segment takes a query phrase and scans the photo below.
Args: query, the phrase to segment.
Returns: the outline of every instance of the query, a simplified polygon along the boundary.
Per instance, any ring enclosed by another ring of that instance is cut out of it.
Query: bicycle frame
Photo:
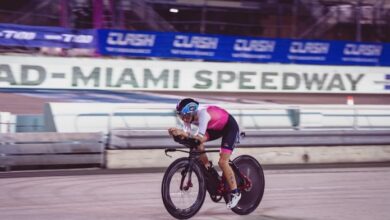
[[[176,151],[180,152],[187,153],[190,155],[188,157],[190,161],[189,163],[188,170],[183,170],[182,173],[182,177],[180,185],[180,189],[183,190],[187,190],[192,186],[191,175],[192,177],[193,164],[196,163],[195,161],[201,154],[206,153],[214,153],[221,152],[218,150],[208,150],[200,151],[196,150],[197,146],[192,145],[188,146],[187,144],[182,144],[190,148],[189,150],[183,150],[174,148],[166,149],[165,150],[165,154],[170,157],[172,157],[167,153],[172,152],[176,152]],[[242,184],[239,184],[239,182],[237,182],[237,186],[238,186],[240,190],[245,190],[249,189],[252,185],[251,181],[245,175],[240,172],[238,167],[230,160],[229,163],[238,179],[242,181]],[[222,180],[221,182],[220,180],[217,190],[217,195],[221,196],[226,195],[229,191],[226,189],[224,181],[223,182],[224,176]],[[186,185],[183,186],[185,178],[188,173],[188,179]],[[204,171],[202,175],[205,175]],[[203,165],[202,163],[202,167],[204,167]]]
[[[191,187],[193,186],[191,180],[193,168],[194,163],[196,163],[195,161],[201,154],[210,152],[219,152],[219,150],[211,150],[199,151],[195,148],[198,146],[189,146],[185,145],[191,149],[189,150],[182,150],[174,148],[169,149],[165,149],[165,154],[170,157],[172,157],[167,153],[170,152],[175,152],[177,151],[187,153],[189,154],[188,159],[189,157],[189,167],[184,170],[183,170],[181,174],[182,176],[180,184],[180,190],[187,190]],[[188,174],[188,179],[186,185],[184,185],[184,181],[187,174]]]

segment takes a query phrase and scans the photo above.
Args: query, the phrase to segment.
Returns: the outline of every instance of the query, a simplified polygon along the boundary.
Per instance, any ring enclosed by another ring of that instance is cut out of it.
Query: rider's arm
[[[186,131],[178,128],[169,128],[168,130],[170,135],[175,136],[182,136],[184,138],[194,138],[198,140],[202,143],[206,142],[207,141],[207,137],[206,136],[199,133],[198,133],[194,135],[189,132]]]
[[[198,112],[198,118],[199,124],[197,133],[194,135],[196,139],[197,139],[202,143],[206,142],[207,141],[206,130],[207,130],[208,122],[210,121],[211,117],[207,111],[206,109],[203,109]]]
[[[199,134],[192,135],[190,136],[200,141],[202,144],[207,141],[207,136],[203,135],[202,135],[198,133]]]

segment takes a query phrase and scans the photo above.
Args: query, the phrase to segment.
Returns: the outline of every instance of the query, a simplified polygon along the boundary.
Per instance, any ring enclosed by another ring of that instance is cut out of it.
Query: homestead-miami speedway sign
[[[263,64],[230,63],[208,62],[170,61],[131,60],[80,58],[59,58],[37,57],[7,56],[0,56],[0,88],[84,89],[125,90],[148,90],[189,91],[258,92],[287,92],[310,93],[390,93],[390,68],[386,67],[327,66],[319,65]]]

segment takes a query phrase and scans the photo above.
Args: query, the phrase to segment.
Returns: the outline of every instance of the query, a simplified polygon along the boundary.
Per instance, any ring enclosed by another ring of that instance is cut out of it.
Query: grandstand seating
[[[390,42],[390,2],[383,0],[258,0],[245,0],[241,1],[225,0],[123,0],[112,1],[94,0],[52,1],[48,0],[42,1],[32,0],[28,1],[12,0],[3,0],[0,9],[0,23],[8,23],[43,26],[63,26],[73,28],[109,28],[133,30],[173,32],[190,32],[195,33],[237,35],[279,38],[338,40],[345,40],[375,42]]]

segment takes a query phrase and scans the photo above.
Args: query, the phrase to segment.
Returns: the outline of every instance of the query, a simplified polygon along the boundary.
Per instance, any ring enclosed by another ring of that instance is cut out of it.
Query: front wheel
[[[254,158],[248,155],[243,155],[234,159],[233,162],[238,168],[240,172],[248,178],[251,182],[251,187],[246,190],[241,191],[241,198],[237,206],[232,209],[233,212],[240,215],[246,215],[251,213],[257,208],[261,201],[264,193],[265,183],[264,173],[262,168],[259,162]]]
[[[165,207],[172,216],[178,219],[187,219],[195,215],[199,210],[204,202],[206,193],[205,180],[200,166],[198,162],[194,160],[190,160],[189,158],[179,158],[172,163],[167,169],[163,178],[161,191],[162,193],[162,199]]]

